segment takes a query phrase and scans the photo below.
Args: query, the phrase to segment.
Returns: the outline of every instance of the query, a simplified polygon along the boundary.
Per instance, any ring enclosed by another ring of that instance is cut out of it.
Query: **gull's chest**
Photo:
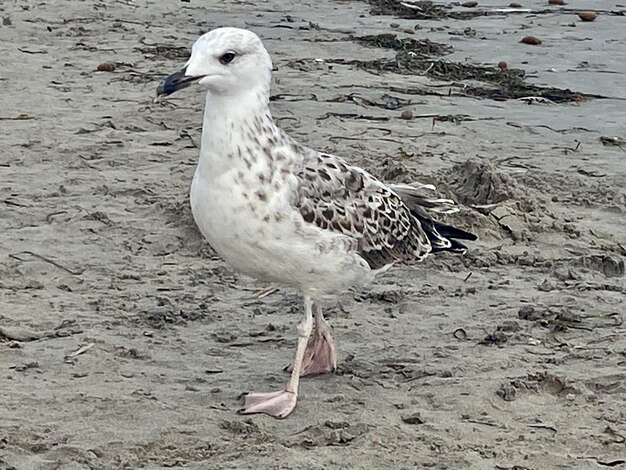
[[[218,238],[240,239],[258,228],[259,223],[267,214],[269,208],[265,204],[268,200],[261,200],[258,196],[263,194],[264,188],[259,184],[246,179],[238,178],[236,172],[228,172],[217,177],[206,177],[200,172],[196,172],[192,183],[190,197],[193,215],[196,222],[201,231],[211,242]]]
[[[282,195],[286,194],[285,182],[276,180],[267,168],[257,165],[253,168],[241,167],[235,164],[231,168],[218,174],[199,168],[194,176],[190,194],[191,206],[195,221],[202,234],[217,252],[228,262],[244,272],[257,271],[253,268],[267,263],[276,242],[280,240],[284,233],[290,231],[287,226],[290,222],[288,200]]]

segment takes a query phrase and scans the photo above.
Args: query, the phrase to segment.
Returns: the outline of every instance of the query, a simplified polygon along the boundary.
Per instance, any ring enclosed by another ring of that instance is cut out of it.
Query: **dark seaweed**
[[[367,61],[361,60],[345,60],[339,59],[327,61],[333,63],[354,65],[362,69],[378,73],[391,72],[403,75],[424,75],[435,80],[451,82],[451,86],[460,88],[464,95],[500,101],[530,97],[540,97],[558,103],[577,102],[592,98],[601,98],[601,95],[586,95],[572,90],[538,86],[525,82],[525,70],[512,68],[502,70],[498,67],[448,61],[443,59],[433,59],[433,56],[441,56],[452,52],[452,46],[432,42],[425,39],[399,38],[394,34],[382,34],[373,36],[353,37],[352,39],[364,45],[399,51],[393,59],[384,58]],[[485,83],[485,87],[474,84],[458,83],[467,80]]]
[[[357,37],[353,36],[351,39],[363,45],[368,46],[395,50],[418,55],[431,56],[440,56],[452,53],[453,47],[445,44],[436,43],[426,39],[398,38],[396,34],[392,33],[385,33],[387,34],[372,35]]]

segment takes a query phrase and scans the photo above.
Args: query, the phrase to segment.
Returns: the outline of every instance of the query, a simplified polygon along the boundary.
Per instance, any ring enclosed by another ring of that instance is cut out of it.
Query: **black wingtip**
[[[468,247],[459,241],[452,238],[446,239],[450,242],[450,246],[443,248],[433,244],[432,247],[432,253],[436,253],[446,251],[451,252],[457,254],[464,254],[468,251]]]
[[[463,240],[474,241],[478,239],[477,235],[459,228],[445,224],[441,223],[442,222],[432,221],[435,228],[439,233],[441,235],[446,238],[459,239]]]
[[[465,254],[469,248],[458,240],[474,241],[478,239],[477,235],[459,228],[436,221],[426,216],[422,212],[412,209],[411,212],[420,222],[423,230],[428,238],[431,244],[432,253],[436,253],[446,251],[458,254]]]

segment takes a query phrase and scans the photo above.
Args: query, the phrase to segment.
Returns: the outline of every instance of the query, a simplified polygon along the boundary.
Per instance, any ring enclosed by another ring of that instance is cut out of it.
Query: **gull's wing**
[[[321,228],[350,236],[356,240],[359,253],[374,270],[396,261],[422,260],[431,250],[431,244],[418,219],[414,217],[399,195],[391,189],[360,168],[349,166],[337,156],[311,152],[302,162],[302,166],[297,174],[298,182],[298,197],[295,204],[305,221]]]
[[[347,164],[337,156],[312,152],[305,157],[297,174],[298,182],[298,196],[296,205],[305,221],[324,229],[350,236],[356,240],[359,253],[374,270],[396,261],[419,261],[432,251],[444,251],[465,252],[466,247],[456,239],[475,240],[475,235],[432,219],[429,213],[452,213],[458,211],[452,200],[429,197],[426,192],[436,189],[431,185],[393,185],[387,186],[362,169]]]

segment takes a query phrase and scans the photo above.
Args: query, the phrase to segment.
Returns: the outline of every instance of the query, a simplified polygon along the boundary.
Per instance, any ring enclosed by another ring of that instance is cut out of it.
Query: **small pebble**
[[[594,21],[597,17],[598,16],[595,12],[591,11],[582,11],[577,13],[580,19],[584,22],[589,22]]]
[[[400,24],[396,23],[391,23],[390,26],[390,28],[394,29],[398,29],[400,26]]]
[[[509,4],[509,7],[514,8],[521,8],[522,5],[518,3],[514,2],[513,2]]]
[[[566,2],[563,0],[548,0],[548,4],[553,5],[566,5]]]
[[[411,110],[404,110],[401,114],[401,119],[409,120],[413,118],[413,114]]]
[[[90,452],[96,456],[96,457],[100,458],[104,457],[105,453],[103,450],[96,448],[93,448],[88,450],[88,452]]]
[[[497,66],[501,71],[507,70],[508,66],[507,62],[503,61],[499,61],[501,62],[498,62]]]
[[[424,422],[419,412],[409,414],[405,415],[404,414],[401,418],[403,422],[407,424],[414,425],[424,424]]]
[[[416,32],[413,29],[407,28],[403,30],[404,33],[409,34],[413,34]]]
[[[116,67],[116,66],[115,62],[105,62],[98,65],[97,68],[98,71],[111,72],[115,71]]]
[[[30,362],[25,364],[21,364],[14,367],[14,371],[22,372],[32,368],[39,368],[39,363],[36,361],[32,361]]]
[[[462,328],[457,328],[453,333],[454,338],[458,339],[459,340],[467,340],[468,338],[467,332]]]
[[[539,39],[533,36],[525,36],[520,40],[520,44],[521,43],[532,45],[538,45],[542,44],[542,41]]]
[[[461,6],[467,8],[473,8],[477,6],[478,4],[478,2],[476,1],[468,1],[463,3],[462,2]]]
[[[12,25],[12,21],[10,17],[3,17],[3,24],[4,26],[8,26]]]
[[[499,396],[505,401],[506,401],[510,402],[515,400],[516,398],[516,393],[517,389],[511,384],[506,384],[501,387],[496,393]]]
[[[521,328],[517,322],[512,320],[505,320],[499,327],[498,325],[498,330],[506,332],[516,332],[521,330]]]

